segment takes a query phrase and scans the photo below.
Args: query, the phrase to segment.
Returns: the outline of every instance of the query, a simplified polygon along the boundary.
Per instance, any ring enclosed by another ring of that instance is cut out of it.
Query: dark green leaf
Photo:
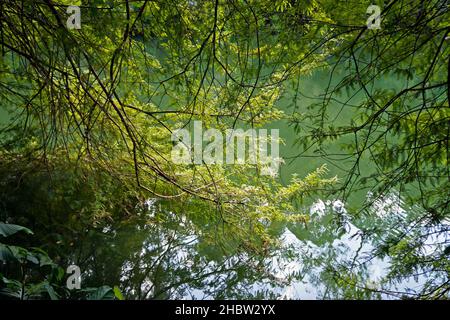
[[[25,227],[13,224],[8,224],[1,222],[0,223],[0,235],[4,237],[7,237],[12,235],[20,231],[23,231],[27,233],[28,234],[33,234],[33,232],[29,229]]]

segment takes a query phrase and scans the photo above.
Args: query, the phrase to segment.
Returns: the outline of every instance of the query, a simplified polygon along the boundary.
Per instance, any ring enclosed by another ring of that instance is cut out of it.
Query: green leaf
[[[0,289],[0,297],[5,296],[9,298],[13,298],[20,299],[21,297],[21,292],[22,286],[20,282],[16,280],[12,279],[9,279],[0,275],[0,282],[2,285],[4,287]]]
[[[9,279],[5,277],[1,276],[1,281],[6,285],[11,288],[21,288],[22,285],[21,284],[19,281],[13,279]]]
[[[119,288],[117,287],[119,286],[114,286],[113,290],[114,292],[115,297],[119,300],[124,300],[124,298]]]
[[[33,234],[33,232],[29,229],[25,227],[13,224],[8,224],[1,222],[0,223],[0,235],[4,237],[7,237],[12,235],[20,231],[23,231],[27,233],[28,234]]]
[[[36,257],[39,261],[39,265],[40,267],[47,266],[55,266],[55,264],[45,251],[40,248],[34,247],[29,250],[33,253],[34,257]]]
[[[61,281],[64,277],[65,275],[65,271],[61,267],[57,267],[53,269],[54,274],[57,281]]]
[[[2,295],[7,297],[12,298],[20,299],[21,297],[21,291],[15,290],[8,288],[2,288],[4,289],[0,289],[0,296],[2,296]]]
[[[39,264],[39,259],[33,254],[29,252],[28,253],[26,257],[26,260],[34,264],[40,265]]]
[[[58,294],[57,294],[52,286],[52,285],[47,282],[44,285],[44,287],[49,295],[52,301],[53,300],[58,300],[59,298]]]
[[[4,261],[6,262],[10,261],[15,260],[15,258],[12,252],[8,246],[0,243],[0,261]]]
[[[9,245],[5,245],[0,243],[0,261],[4,261],[6,262],[14,260],[18,260],[21,262],[23,262],[29,258],[31,259],[30,261],[34,263],[32,257],[30,258],[29,255],[30,255],[29,251],[22,247]]]
[[[112,288],[108,286],[103,286],[98,288],[87,296],[87,299],[90,300],[113,300],[114,298],[114,292]]]

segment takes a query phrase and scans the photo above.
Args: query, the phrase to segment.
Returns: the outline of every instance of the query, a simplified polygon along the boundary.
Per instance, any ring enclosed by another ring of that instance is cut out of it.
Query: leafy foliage
[[[34,248],[26,249],[22,247],[0,243],[0,299],[46,299],[57,300],[63,298],[75,298],[77,295],[88,300],[93,300],[117,299],[123,300],[123,296],[117,287],[113,289],[107,286],[103,286],[99,288],[89,288],[80,290],[81,295],[78,293],[72,294],[65,286],[64,280],[65,270],[52,261],[45,251],[39,248]],[[20,231],[30,234],[34,233],[29,229],[22,226],[11,224],[7,224],[0,222],[0,228],[4,237],[8,237]],[[10,277],[6,277],[10,274],[17,279]],[[6,267],[1,265],[6,264]]]

